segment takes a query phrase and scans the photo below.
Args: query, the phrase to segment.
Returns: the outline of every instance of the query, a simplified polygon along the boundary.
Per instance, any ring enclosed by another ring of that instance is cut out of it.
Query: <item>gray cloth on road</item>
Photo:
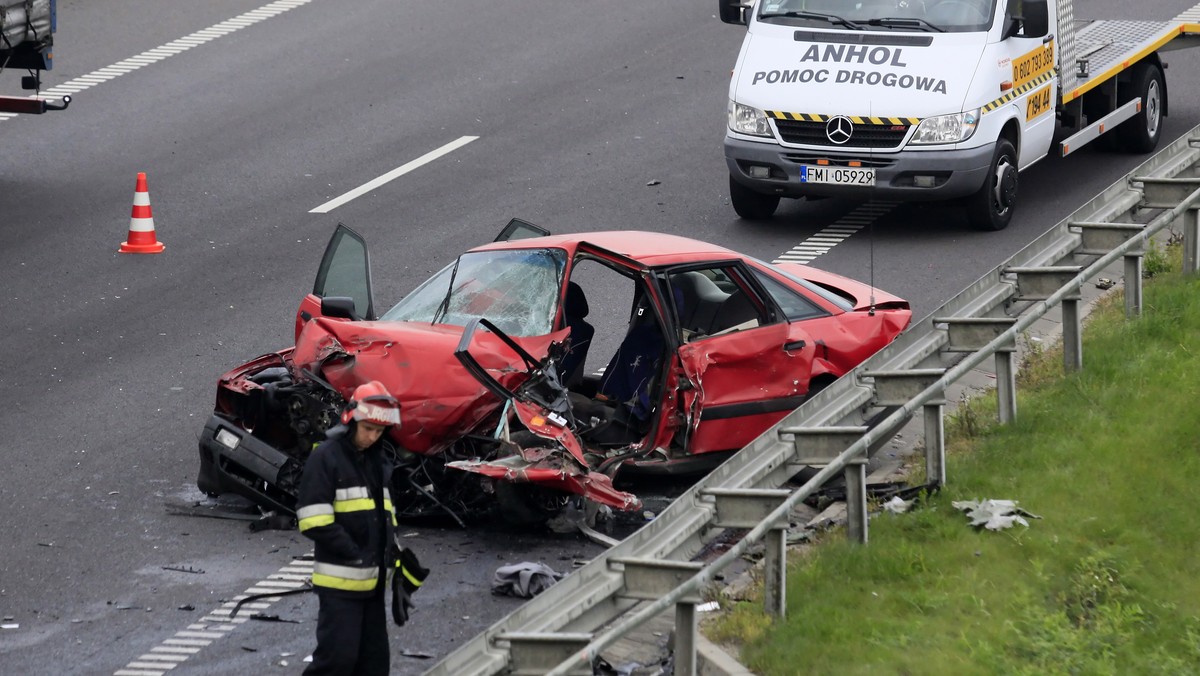
[[[497,569],[493,578],[492,589],[493,594],[514,596],[522,598],[531,598],[546,589],[565,576],[565,573],[559,573],[542,563],[523,562],[515,564],[503,566]]]

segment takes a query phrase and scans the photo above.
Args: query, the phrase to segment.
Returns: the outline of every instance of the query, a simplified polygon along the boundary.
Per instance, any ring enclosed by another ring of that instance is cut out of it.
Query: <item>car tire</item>
[[[1152,151],[1157,147],[1162,131],[1162,121],[1166,100],[1166,88],[1164,75],[1158,64],[1151,61],[1141,61],[1132,70],[1127,90],[1123,88],[1121,99],[1123,103],[1140,96],[1142,100],[1142,108],[1138,114],[1121,124],[1116,130],[1118,148],[1124,152],[1135,154],[1144,154]]]
[[[988,176],[980,190],[967,199],[966,208],[968,220],[975,228],[986,231],[999,231],[1007,227],[1011,221],[1016,204],[1018,189],[1017,155],[1015,147],[1007,138],[1000,138],[996,144],[988,172]]]
[[[754,191],[738,182],[730,175],[729,182],[729,190],[731,203],[739,217],[749,220],[763,220],[768,219],[775,213],[781,197],[774,195],[765,195]]]

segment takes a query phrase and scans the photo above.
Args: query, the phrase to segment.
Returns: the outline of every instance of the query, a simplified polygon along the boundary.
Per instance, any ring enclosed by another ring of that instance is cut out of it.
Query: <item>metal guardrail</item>
[[[1004,423],[1016,417],[1015,349],[1017,336],[1057,306],[1061,306],[1065,370],[1082,368],[1080,288],[1109,265],[1124,258],[1127,315],[1140,314],[1142,257],[1150,237],[1178,223],[1185,240],[1184,272],[1197,272],[1198,210],[1200,206],[1200,129],[1195,128],[903,333],[898,339],[804,404],[690,488],[650,523],[449,654],[425,674],[439,676],[510,674],[592,674],[591,661],[620,637],[675,606],[675,674],[696,673],[696,606],[704,586],[757,542],[766,539],[765,602],[768,612],[784,615],[786,529],[790,510],[840,472],[847,480],[848,536],[864,544],[868,539],[864,468],[868,459],[919,412],[924,416],[926,471],[932,482],[945,483],[943,414],[946,389],[988,358],[995,359],[999,418]],[[707,565],[690,560],[728,529],[751,529],[738,543]],[[823,467],[799,489],[781,489],[803,467]]]

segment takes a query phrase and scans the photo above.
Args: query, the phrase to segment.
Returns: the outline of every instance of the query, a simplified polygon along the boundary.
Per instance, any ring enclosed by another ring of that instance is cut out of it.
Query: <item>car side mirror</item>
[[[327,317],[342,318],[352,320],[358,320],[359,318],[355,313],[355,304],[353,298],[340,296],[330,296],[321,299],[321,314]]]

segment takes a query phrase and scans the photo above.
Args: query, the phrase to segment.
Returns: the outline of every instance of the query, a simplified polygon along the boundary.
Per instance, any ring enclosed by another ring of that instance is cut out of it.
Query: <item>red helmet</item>
[[[400,425],[400,404],[398,400],[389,394],[385,386],[378,381],[371,381],[357,387],[353,393],[341,418],[342,423],[348,423],[352,420],[368,422],[386,426]]]

